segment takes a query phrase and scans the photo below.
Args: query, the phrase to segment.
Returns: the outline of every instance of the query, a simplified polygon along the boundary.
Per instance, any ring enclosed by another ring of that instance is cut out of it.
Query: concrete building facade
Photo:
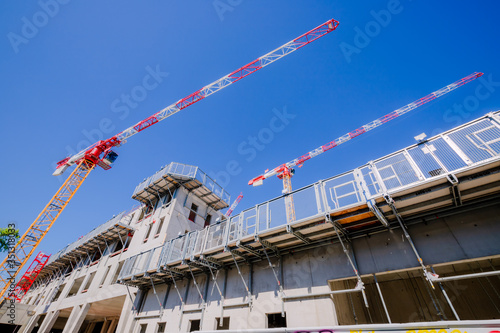
[[[21,301],[29,313],[21,323],[20,332],[177,332],[231,330],[257,330],[326,332],[349,330],[416,330],[420,327],[488,332],[500,326],[500,160],[500,112],[494,112],[444,133],[378,159],[351,171],[315,183],[292,192],[296,220],[286,222],[285,197],[278,197],[245,210],[236,216],[226,217],[221,211],[229,206],[229,194],[197,167],[176,163],[169,164],[137,186],[131,197],[141,203],[138,208],[119,214],[51,257],[32,288]]]

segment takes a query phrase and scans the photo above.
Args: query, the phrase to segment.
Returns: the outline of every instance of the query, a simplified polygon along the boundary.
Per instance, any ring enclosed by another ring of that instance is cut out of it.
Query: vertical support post
[[[427,280],[433,289],[435,289],[434,285],[429,277],[429,274],[424,264],[422,259],[417,250],[415,245],[412,240],[408,232],[406,227],[403,222],[402,218],[399,214],[395,206],[394,201],[390,195],[386,194],[385,193],[384,198],[389,205],[399,224],[415,255],[416,255],[417,259],[423,270],[425,279]]]
[[[376,286],[377,289],[383,306],[385,313],[389,323],[390,324],[392,323],[388,310],[386,306],[386,304],[382,293],[377,279],[375,274],[373,274],[374,279]]]
[[[387,193],[387,188],[374,162],[373,161],[369,161],[368,163],[373,174],[380,188],[382,193]]]
[[[441,282],[438,282],[438,286],[439,285],[442,292],[455,317],[457,321],[459,321],[461,320],[452,303],[449,297],[448,296],[446,291],[442,285]],[[430,267],[431,269],[434,274],[436,274],[435,271],[431,265]]]

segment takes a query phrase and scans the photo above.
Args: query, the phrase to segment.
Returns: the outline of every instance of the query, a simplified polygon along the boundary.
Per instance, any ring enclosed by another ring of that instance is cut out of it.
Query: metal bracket
[[[310,244],[311,242],[312,241],[301,233],[297,231],[296,231],[289,225],[287,225],[286,228],[287,233],[291,234],[303,242],[307,244]]]
[[[372,199],[368,199],[370,200],[366,200],[368,207],[370,210],[385,227],[389,227],[390,226],[389,223],[382,212],[376,204],[376,202]]]
[[[201,256],[201,260],[203,260],[212,263],[216,265],[220,268],[224,267],[224,263],[217,259],[212,257],[207,257],[203,255]]]
[[[351,241],[350,237],[348,235],[341,225],[337,220],[332,220],[330,215],[328,214],[327,214],[325,219],[327,223],[331,224],[334,228],[336,231],[336,233],[340,233],[346,241],[350,243]]]
[[[263,257],[260,251],[254,249],[248,246],[241,244],[241,242],[239,239],[236,244],[237,247],[246,251],[252,254],[253,254],[261,259],[263,258]]]
[[[176,276],[177,275],[181,277],[185,277],[185,273],[178,269],[173,267],[168,267],[166,264],[165,266],[164,264],[163,269],[170,274],[172,278],[174,278],[174,274],[173,274],[174,272]]]
[[[255,235],[255,241],[259,242],[262,245],[266,248],[272,250],[275,254],[276,256],[280,257],[280,253],[279,248],[272,244],[266,240],[263,239],[257,235],[256,237]]]
[[[454,205],[457,207],[462,205],[462,201],[460,189],[458,188],[459,182],[458,178],[453,174],[452,175],[451,173],[446,176],[448,180],[451,184],[450,191]]]
[[[249,262],[249,260],[247,256],[239,252],[239,251],[228,249],[227,251],[231,253],[233,256],[237,256],[243,258],[246,263],[248,264]]]

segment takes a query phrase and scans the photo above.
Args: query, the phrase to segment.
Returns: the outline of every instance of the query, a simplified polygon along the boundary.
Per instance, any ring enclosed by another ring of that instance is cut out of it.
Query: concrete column
[[[89,303],[85,303],[85,304],[75,307],[72,312],[69,318],[73,317],[70,323],[69,319],[63,331],[63,333],[65,333],[78,332],[90,308],[91,304]],[[73,316],[73,312],[75,312],[75,315]]]
[[[49,333],[51,329],[58,317],[60,312],[61,311],[57,310],[50,313],[48,313],[41,326],[38,332],[41,333]]]
[[[31,332],[34,328],[40,317],[40,315],[35,315],[31,317],[31,318],[28,322],[21,326],[21,327],[19,330],[19,332],[26,333],[31,333]]]
[[[120,317],[117,323],[117,327],[116,332],[128,332],[130,329],[131,325],[133,325],[135,312],[133,312],[133,304],[134,300],[130,300],[132,299],[130,297],[126,297],[120,316]],[[136,298],[137,297],[132,294],[134,296],[131,296]]]
[[[77,306],[74,306],[69,316],[65,326],[63,332],[66,332],[68,328],[68,327],[72,326],[73,323],[77,317],[80,309],[80,306],[76,305]]]

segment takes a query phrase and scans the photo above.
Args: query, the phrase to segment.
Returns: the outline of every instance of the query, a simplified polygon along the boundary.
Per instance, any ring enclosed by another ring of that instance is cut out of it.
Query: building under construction
[[[229,206],[229,194],[198,167],[172,162],[138,185],[131,197],[140,203],[138,208],[117,215],[50,257],[18,307],[18,332],[131,332],[135,333],[243,330],[282,332],[384,331],[485,332],[499,331],[500,319],[500,115],[497,111],[431,138],[422,138],[415,144],[351,170],[262,203],[229,217],[221,212]],[[294,203],[294,221],[287,219],[286,200]]]

